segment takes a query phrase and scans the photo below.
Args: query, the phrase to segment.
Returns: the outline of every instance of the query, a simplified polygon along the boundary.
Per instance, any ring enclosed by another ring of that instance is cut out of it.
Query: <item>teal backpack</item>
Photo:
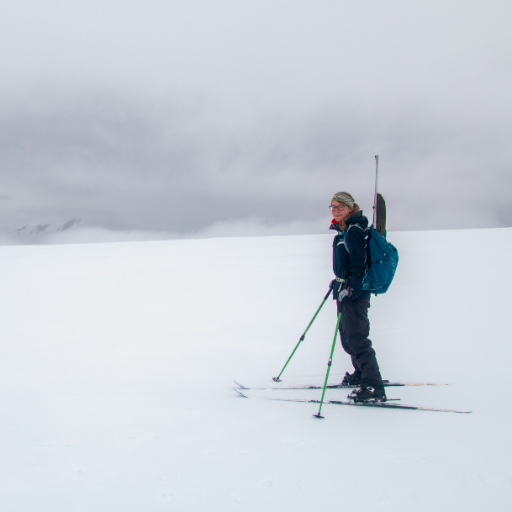
[[[386,240],[386,212],[385,201],[381,194],[377,194],[376,209],[376,226],[372,225],[368,230],[368,242],[367,246],[368,256],[368,270],[363,281],[363,285],[362,289],[370,292],[376,295],[385,293],[393,280],[399,260],[398,252],[395,246]]]

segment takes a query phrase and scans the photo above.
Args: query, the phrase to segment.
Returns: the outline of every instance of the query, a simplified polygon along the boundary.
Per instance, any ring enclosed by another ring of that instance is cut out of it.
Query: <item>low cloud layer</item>
[[[198,239],[228,237],[253,237],[287,235],[300,235],[306,233],[325,233],[329,223],[322,219],[317,221],[297,221],[269,224],[258,218],[250,218],[230,221],[219,221],[193,232],[184,233],[146,230],[112,230],[100,227],[77,226],[76,228],[63,231],[45,231],[24,237],[20,235],[0,237],[0,244],[9,245],[22,243],[47,245],[56,244],[101,243],[168,240],[173,239]]]

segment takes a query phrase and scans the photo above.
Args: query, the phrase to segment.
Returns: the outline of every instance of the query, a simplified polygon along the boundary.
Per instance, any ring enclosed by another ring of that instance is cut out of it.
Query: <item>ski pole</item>
[[[296,351],[300,344],[305,338],[307,332],[313,323],[321,309],[325,303],[330,294],[334,284],[334,280],[330,283],[329,289],[316,313],[299,340],[293,351],[288,359],[286,363],[277,377],[273,377],[274,382],[280,382],[280,377]]]
[[[331,366],[332,362],[333,355],[335,347],[337,335],[341,318],[341,311],[338,315],[338,318],[335,332],[329,361],[328,362],[328,366],[324,384],[319,410],[317,414],[312,416],[323,419],[324,417],[320,414],[322,407],[324,399],[327,384]]]

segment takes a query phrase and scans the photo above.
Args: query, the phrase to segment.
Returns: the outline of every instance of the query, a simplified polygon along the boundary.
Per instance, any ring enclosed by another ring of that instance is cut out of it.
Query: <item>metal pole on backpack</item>
[[[320,415],[323,404],[327,384],[332,362],[333,355],[335,347],[337,336],[338,331],[341,318],[341,311],[338,315],[338,317],[332,347],[329,360],[328,362],[328,366],[324,384],[323,391],[320,403],[319,410],[317,414],[313,415],[314,417],[323,419],[324,417]]]
[[[379,156],[375,154],[376,165],[375,186],[374,200],[373,213],[373,226],[376,227],[377,213],[378,188],[378,170]]]
[[[330,285],[329,289],[322,302],[320,306],[316,312],[313,318],[300,338],[298,342],[283,368],[277,377],[273,377],[273,381],[280,382],[280,377],[284,371],[286,367],[292,358],[300,344],[305,338],[307,332],[311,326],[331,293],[335,281],[333,280]]]

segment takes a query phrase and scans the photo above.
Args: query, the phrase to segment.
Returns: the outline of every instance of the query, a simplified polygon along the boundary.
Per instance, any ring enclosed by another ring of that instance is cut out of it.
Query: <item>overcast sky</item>
[[[0,240],[7,244],[17,240],[49,242],[272,234],[325,233],[330,219],[328,207],[333,192],[346,189],[371,216],[376,153],[380,156],[380,188],[388,203],[388,230],[406,230],[512,226],[512,29],[512,1],[342,0],[61,0],[1,2],[0,6]],[[48,224],[46,233],[28,239],[15,236],[16,230],[28,225],[22,234]],[[78,218],[77,227],[55,235],[56,228]]]

